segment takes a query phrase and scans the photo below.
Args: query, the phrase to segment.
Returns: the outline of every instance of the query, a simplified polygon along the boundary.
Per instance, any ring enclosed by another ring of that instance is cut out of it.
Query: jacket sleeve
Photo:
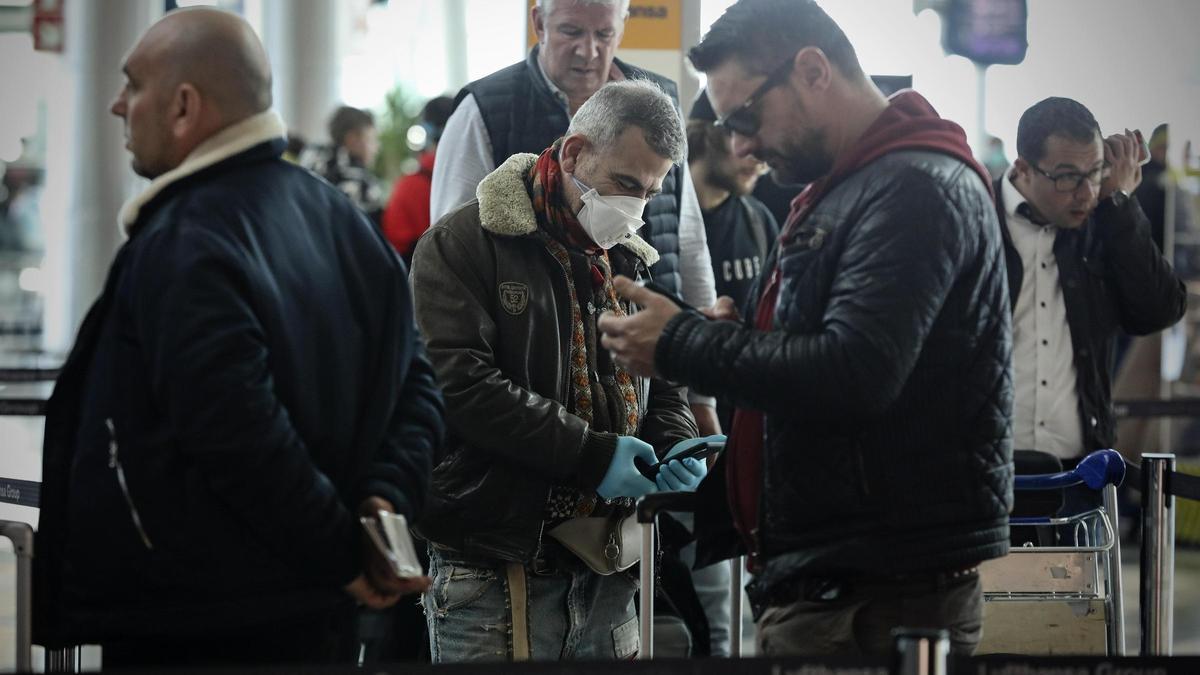
[[[268,549],[318,579],[344,586],[361,571],[358,524],[329,477],[318,469],[275,390],[266,335],[245,291],[252,283],[244,261],[233,247],[204,228],[192,227],[153,235],[132,277],[137,285],[133,331],[143,344],[152,391],[170,423],[179,451],[197,465],[209,487]],[[205,216],[181,214],[181,218]]]
[[[496,364],[497,326],[491,315],[494,290],[491,253],[467,246],[448,226],[436,225],[417,244],[412,274],[417,320],[428,341],[429,353],[446,401],[448,425],[453,434],[476,450],[491,453],[562,484],[593,490],[603,477],[617,443],[615,434],[590,432],[588,424],[557,401],[527,389],[512,381]]]
[[[804,419],[859,419],[882,413],[895,401],[908,379],[941,308],[969,252],[965,239],[966,223],[955,212],[991,214],[987,204],[956,205],[933,178],[917,170],[905,170],[874,191],[857,222],[841,224],[852,229],[845,235],[819,331],[800,334],[777,328],[764,332],[732,322],[716,322],[682,312],[669,322],[656,348],[655,365],[663,376],[705,392],[729,395],[737,406]]]
[[[396,513],[404,515],[411,524],[419,518],[429,486],[433,457],[442,442],[444,434],[444,407],[431,365],[425,353],[423,341],[414,326],[411,332],[413,339],[409,352],[414,356],[408,364],[400,363],[397,368],[407,368],[385,438],[367,468],[360,498],[378,496],[390,501]],[[405,316],[404,320],[412,322],[412,316]],[[403,292],[408,292],[406,283]]]
[[[1131,335],[1145,335],[1167,328],[1182,318],[1186,310],[1187,293],[1185,284],[1175,273],[1154,242],[1150,233],[1150,224],[1134,197],[1121,209],[1107,201],[1098,206],[1095,212],[1095,221],[1106,244],[1107,267],[1104,273],[1114,293],[1114,302],[1122,329]]]
[[[685,387],[654,377],[650,382],[648,407],[640,430],[639,437],[654,447],[660,458],[666,454],[676,442],[697,437],[698,429],[689,405]]]

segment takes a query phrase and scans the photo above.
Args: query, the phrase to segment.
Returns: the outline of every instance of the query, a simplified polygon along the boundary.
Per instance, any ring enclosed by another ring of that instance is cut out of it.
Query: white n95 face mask
[[[571,174],[571,178],[582,193],[583,206],[577,216],[582,227],[596,244],[606,250],[633,234],[643,225],[642,216],[647,200],[635,197],[615,195],[609,196],[599,195],[595,189],[588,187]]]

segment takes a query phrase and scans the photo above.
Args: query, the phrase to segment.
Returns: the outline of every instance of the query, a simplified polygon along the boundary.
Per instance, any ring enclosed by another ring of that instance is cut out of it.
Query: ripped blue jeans
[[[598,575],[565,551],[544,565],[525,565],[529,651],[532,660],[613,659],[633,659],[639,651],[639,634],[634,595],[638,585],[635,569],[606,576]],[[432,663],[512,660],[513,652],[510,592],[505,563],[498,561],[467,560],[450,550],[430,548],[430,576],[434,579],[431,589],[421,597],[428,626]]]

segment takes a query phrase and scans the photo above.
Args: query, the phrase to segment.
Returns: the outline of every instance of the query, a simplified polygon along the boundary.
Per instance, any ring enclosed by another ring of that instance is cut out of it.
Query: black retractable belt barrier
[[[1164,487],[1167,494],[1186,499],[1200,501],[1200,476],[1192,475],[1172,470],[1165,475]],[[1127,481],[1131,484],[1137,486],[1142,485],[1142,473],[1140,465],[1127,461]]]
[[[40,482],[23,480],[4,477],[0,477],[0,502],[38,508],[40,500]]]
[[[1200,398],[1178,398],[1169,400],[1155,399],[1119,400],[1112,402],[1116,418],[1179,417],[1195,417],[1200,418]]]
[[[60,368],[24,368],[0,367],[0,382],[35,382],[52,381],[56,380],[60,372]]]

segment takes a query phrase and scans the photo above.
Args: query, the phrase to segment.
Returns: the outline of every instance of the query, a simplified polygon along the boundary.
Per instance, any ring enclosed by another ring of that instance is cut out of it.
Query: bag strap
[[[510,562],[506,564],[506,573],[509,591],[511,611],[512,639],[512,651],[513,661],[530,661],[530,645],[528,629],[528,615],[525,567],[519,563]]]

